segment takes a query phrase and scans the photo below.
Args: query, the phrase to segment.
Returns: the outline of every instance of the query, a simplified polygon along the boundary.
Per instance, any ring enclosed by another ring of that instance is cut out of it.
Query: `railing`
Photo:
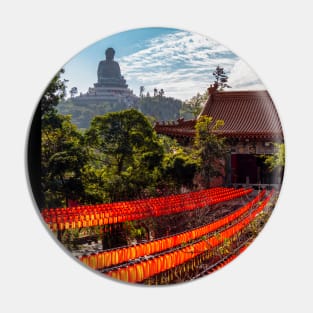
[[[232,183],[231,186],[235,188],[252,188],[256,190],[261,190],[265,189],[270,190],[274,189],[276,190],[280,190],[281,186],[281,184],[267,183],[259,183],[255,184],[247,183]]]

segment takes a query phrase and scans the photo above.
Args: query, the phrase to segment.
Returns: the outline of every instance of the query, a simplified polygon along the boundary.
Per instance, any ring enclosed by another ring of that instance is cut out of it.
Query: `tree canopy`
[[[276,150],[275,154],[264,156],[265,160],[265,162],[264,162],[269,168],[272,171],[277,168],[283,168],[285,165],[285,144],[283,143],[274,143],[274,147]]]
[[[156,180],[163,156],[163,150],[151,125],[145,117],[135,109],[125,110],[125,111],[109,113],[105,115],[95,117],[92,121],[90,129],[86,133],[86,141],[89,146],[94,149],[94,157],[101,161],[103,170],[106,174],[111,199],[126,198],[139,193],[146,187],[151,184]]]
[[[218,65],[213,73],[213,75],[215,78],[214,85],[217,86],[217,90],[221,91],[225,89],[226,88],[231,88],[231,86],[227,84],[228,80],[228,77],[224,71],[224,68],[223,68]]]
[[[197,95],[186,101],[185,100],[182,106],[181,113],[181,114],[184,118],[188,119],[189,118],[197,118],[201,112],[206,101],[207,101],[208,95],[208,91],[207,91],[202,94],[198,93],[197,94]]]
[[[45,199],[46,206],[57,206],[68,205],[68,199],[80,200],[83,193],[83,188],[81,178],[81,171],[87,161],[87,156],[83,144],[83,136],[78,130],[76,126],[71,123],[69,116],[63,116],[55,113],[54,120],[58,125],[58,127],[47,125],[42,128],[41,137],[41,181]]]
[[[221,164],[219,160],[224,158],[226,154],[227,150],[227,146],[225,142],[225,138],[219,136],[214,133],[214,130],[216,130],[224,125],[224,121],[218,119],[213,126],[213,117],[201,116],[198,120],[196,124],[196,129],[195,144],[196,153],[200,160],[200,175],[202,180],[205,187],[210,187],[210,179],[215,176],[221,176],[221,172],[222,168]]]
[[[61,75],[65,72],[62,68],[54,77],[49,84],[41,98],[39,103],[43,115],[55,110],[55,109],[61,99],[62,100],[65,96],[66,92],[66,88],[65,81],[61,79]]]
[[[166,97],[163,89],[159,90],[155,89],[153,98],[149,95],[145,96],[142,96],[138,104],[138,108],[144,115],[153,117],[158,121],[162,121],[175,120],[180,117],[180,112],[182,105],[182,101],[171,97]]]

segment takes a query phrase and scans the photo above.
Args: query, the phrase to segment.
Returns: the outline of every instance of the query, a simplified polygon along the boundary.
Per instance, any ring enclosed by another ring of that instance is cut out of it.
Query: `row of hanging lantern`
[[[53,231],[78,228],[89,227],[113,224],[159,216],[173,214],[185,211],[192,210],[219,203],[243,196],[252,192],[252,188],[240,188],[240,189],[221,187],[217,187],[200,191],[163,197],[129,201],[127,202],[118,202],[109,204],[82,206],[71,208],[46,209],[42,211],[42,215],[45,221]]]
[[[102,204],[81,206],[66,208],[44,209],[41,213],[45,220],[52,219],[53,222],[57,221],[57,218],[63,217],[68,218],[72,216],[77,217],[77,215],[82,215],[86,214],[90,215],[90,220],[95,218],[92,214],[96,215],[100,213],[100,217],[106,217],[117,216],[113,213],[119,213],[122,211],[125,213],[144,212],[152,208],[166,208],[170,203],[172,208],[176,206],[187,205],[191,202],[201,205],[202,201],[207,201],[208,197],[213,198],[210,200],[219,200],[219,196],[223,196],[230,195],[235,190],[232,188],[223,188],[219,187],[200,191],[161,197],[135,200],[124,202],[118,202]],[[236,190],[236,193],[240,194],[241,190]],[[202,204],[206,205],[206,202]]]
[[[196,276],[193,276],[193,279],[204,275],[205,274],[209,274],[224,266],[229,263],[234,259],[246,249],[246,245],[244,245],[235,250],[235,253],[229,255],[225,257],[219,262],[211,264],[208,263],[215,254],[220,256],[220,252],[218,250],[219,246],[209,250],[182,264],[168,270],[155,275],[145,280],[144,284],[150,285],[154,285],[167,284],[171,282],[179,281],[180,282],[184,280],[184,277],[189,277],[186,279],[190,280],[188,272],[198,273]],[[205,261],[207,269],[203,271],[203,266],[202,266]],[[232,241],[236,243],[236,239],[233,236]]]
[[[207,225],[196,228],[195,229],[161,239],[156,240],[149,242],[127,247],[120,248],[112,250],[95,253],[88,255],[84,255],[80,257],[81,261],[94,269],[101,269],[113,266],[148,255],[158,253],[175,247],[197,239],[221,228],[230,223],[241,216],[251,208],[255,204],[262,199],[265,194],[265,190],[263,190],[252,200],[240,208],[224,217]]]
[[[234,237],[239,232],[245,228],[259,213],[263,211],[273,194],[272,191],[253,212],[242,220],[226,229],[222,231],[217,235],[213,235],[207,239],[203,240],[180,249],[151,259],[123,267],[107,272],[110,277],[124,281],[133,283],[140,282],[147,279],[152,276],[173,268],[188,261],[201,254],[221,244],[227,239]]]

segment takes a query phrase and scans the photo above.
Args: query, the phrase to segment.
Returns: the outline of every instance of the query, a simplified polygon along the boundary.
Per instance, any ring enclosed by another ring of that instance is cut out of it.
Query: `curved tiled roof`
[[[260,91],[231,91],[215,92],[210,95],[200,115],[204,115],[213,117],[213,125],[215,120],[224,120],[224,125],[216,133],[226,137],[239,138],[274,139],[283,139],[283,133],[280,121],[276,109],[268,92],[264,90]],[[159,133],[180,137],[192,137],[196,134],[194,129],[196,120],[185,121],[181,120],[174,124],[157,124],[154,129]]]

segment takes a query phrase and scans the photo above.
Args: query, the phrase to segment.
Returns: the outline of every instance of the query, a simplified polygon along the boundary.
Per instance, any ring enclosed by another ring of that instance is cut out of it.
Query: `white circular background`
[[[0,68],[1,88],[1,218],[1,306],[3,312],[95,312],[110,310],[120,312],[158,312],[162,310],[173,312],[310,312],[313,308],[311,297],[312,265],[311,240],[312,208],[311,194],[312,166],[312,145],[309,137],[312,133],[312,100],[311,96],[312,48],[311,30],[312,22],[308,1],[290,1],[283,6],[277,1],[207,1],[194,0],[185,4],[181,1],[95,1],[91,0],[82,2],[53,0],[49,2],[31,0],[27,1],[11,1],[1,5],[1,64]],[[26,150],[27,137],[33,113],[43,91],[55,73],[74,55],[99,39],[130,28],[161,26],[185,29],[208,36],[226,46],[250,65],[268,89],[278,110],[283,125],[286,143],[287,162],[283,187],[275,210],[265,228],[250,247],[240,256],[220,271],[195,281],[174,286],[153,288],[132,286],[104,278],[83,267],[71,257],[52,239],[39,218],[30,191],[26,174]]]

